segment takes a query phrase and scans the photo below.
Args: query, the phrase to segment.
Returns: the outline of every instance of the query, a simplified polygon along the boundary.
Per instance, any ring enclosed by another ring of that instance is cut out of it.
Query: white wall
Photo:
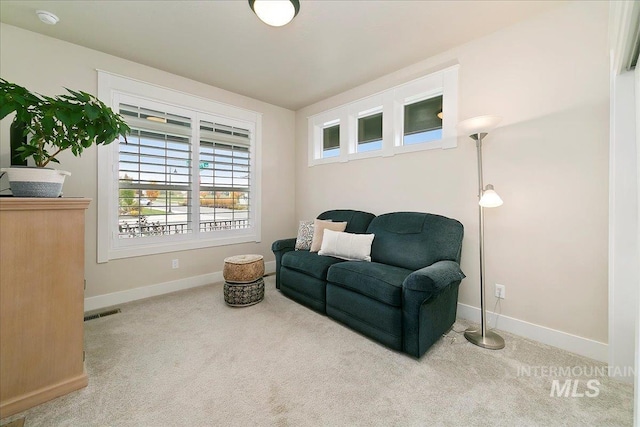
[[[269,247],[274,240],[290,234],[294,219],[294,113],[288,110],[102,53],[4,24],[0,25],[0,76],[42,94],[53,95],[63,93],[65,87],[97,94],[97,69],[103,70],[255,111],[263,113],[262,168],[262,243],[235,245],[111,261],[105,264],[96,264],[97,186],[97,147],[86,150],[80,159],[67,154],[60,157],[61,167],[73,173],[65,184],[64,191],[66,197],[88,197],[93,199],[86,216],[86,254],[85,258],[87,287],[85,295],[91,299],[121,291],[119,300],[150,294],[139,290],[154,285],[169,283],[173,285],[155,291],[171,289],[184,285],[203,284],[221,271],[224,257],[245,253],[256,253],[264,255],[267,262],[275,259]],[[9,120],[3,120],[0,136],[0,162],[3,168],[9,166]],[[171,259],[179,258],[180,269],[171,269]],[[101,301],[119,301],[113,299],[99,299],[92,308],[99,306]],[[9,187],[4,177],[0,188]]]
[[[591,356],[606,361],[607,323],[607,278],[609,94],[606,2],[573,2],[551,12],[477,40],[296,112],[296,220],[308,219],[329,208],[357,208],[377,214],[399,210],[413,210],[442,214],[458,219],[466,226],[461,267],[468,277],[462,283],[459,302],[466,306],[479,306],[478,271],[477,173],[474,141],[461,135],[458,148],[307,167],[307,117],[405,82],[452,63],[460,63],[460,119],[486,114],[503,115],[502,124],[484,140],[484,183],[492,183],[505,202],[501,208],[485,211],[485,241],[489,310],[494,306],[493,283],[505,284],[507,297],[502,303],[502,314],[523,325],[535,324],[558,337],[578,336],[594,346]]]

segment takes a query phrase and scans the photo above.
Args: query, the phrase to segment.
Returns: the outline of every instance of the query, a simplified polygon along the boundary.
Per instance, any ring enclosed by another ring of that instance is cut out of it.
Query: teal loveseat
[[[465,276],[459,267],[464,227],[458,221],[438,215],[413,212],[396,212],[375,216],[370,213],[352,210],[333,210],[322,213],[318,218],[348,223],[345,232],[375,234],[371,248],[371,261],[348,261],[307,251],[295,251],[295,238],[275,241],[272,246],[276,259],[276,287],[286,296],[332,318],[389,347],[416,357],[422,356],[454,323],[456,316],[458,287]]]

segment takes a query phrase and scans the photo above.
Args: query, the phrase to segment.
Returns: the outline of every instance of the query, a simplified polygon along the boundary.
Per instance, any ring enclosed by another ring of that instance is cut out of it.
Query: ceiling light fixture
[[[298,14],[300,7],[299,0],[248,0],[251,8],[258,17],[265,23],[271,26],[279,27],[287,24],[292,21],[294,17]]]
[[[46,24],[50,25],[54,25],[58,23],[59,22],[59,18],[54,14],[50,12],[42,10],[38,10],[37,9],[36,14],[41,21]]]

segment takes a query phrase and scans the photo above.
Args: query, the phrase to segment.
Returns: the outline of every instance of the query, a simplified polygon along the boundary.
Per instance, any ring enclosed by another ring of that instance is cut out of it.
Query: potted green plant
[[[22,125],[26,139],[16,150],[16,156],[23,160],[32,159],[35,167],[13,167],[2,170],[8,173],[12,194],[19,197],[59,197],[64,179],[70,172],[47,168],[50,163],[59,163],[57,156],[68,149],[76,156],[80,156],[84,149],[94,145],[109,144],[120,136],[125,138],[130,129],[122,117],[94,96],[85,92],[66,89],[68,93],[52,97],[41,95],[30,91],[19,85],[0,79],[0,120],[15,112],[13,123]]]

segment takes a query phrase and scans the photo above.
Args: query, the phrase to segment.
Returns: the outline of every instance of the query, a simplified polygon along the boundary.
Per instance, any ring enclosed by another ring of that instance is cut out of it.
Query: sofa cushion
[[[326,313],[326,281],[323,279],[319,279],[298,271],[283,266],[281,270],[281,277],[282,281],[280,289],[284,295],[321,313]]]
[[[327,281],[336,285],[364,295],[383,303],[398,307],[402,307],[402,284],[405,279],[413,271],[406,269],[382,264],[357,261],[348,261],[331,266],[327,276]]]
[[[366,212],[354,210],[348,210],[343,209],[339,210],[332,210],[321,213],[317,218],[323,220],[331,220],[335,222],[347,222],[347,228],[343,231],[350,233],[356,233],[360,234],[365,233],[370,223],[375,216],[373,214]]]
[[[402,350],[403,337],[402,324],[402,308],[383,303],[332,283],[326,283],[326,312],[328,316],[373,339],[396,350]]]
[[[461,223],[455,220],[442,216],[431,214],[412,212],[397,212],[378,216],[371,221],[367,233],[375,234],[371,252],[372,261],[413,270],[417,270],[442,260],[447,260],[459,262],[463,235],[463,227]]]
[[[322,280],[326,279],[329,267],[337,263],[344,262],[344,260],[327,256],[320,256],[317,252],[299,251],[292,251],[284,254],[282,258],[282,266],[304,273],[308,275]]]

